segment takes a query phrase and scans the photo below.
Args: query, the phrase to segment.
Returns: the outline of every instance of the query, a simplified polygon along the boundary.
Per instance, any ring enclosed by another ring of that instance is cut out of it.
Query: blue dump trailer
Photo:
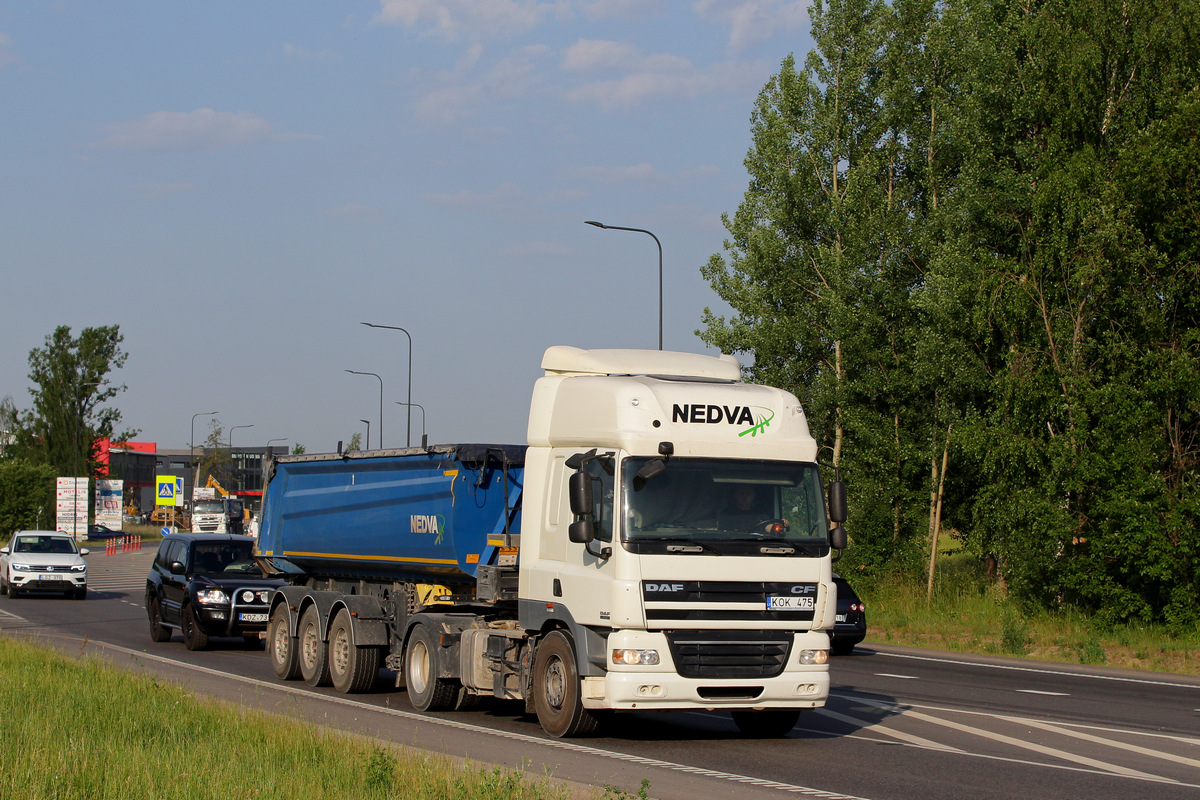
[[[269,466],[259,534],[259,555],[272,571],[307,579],[389,581],[444,585],[461,592],[473,589],[481,566],[496,565],[508,538],[519,531],[525,447],[512,445],[460,444],[416,450],[283,457]]]
[[[374,688],[386,669],[418,711],[452,711],[488,698],[521,701],[553,737],[586,736],[614,712],[723,709],[747,736],[783,735],[793,728],[802,710],[823,705],[829,692],[828,656],[837,600],[830,562],[846,543],[844,486],[834,480],[826,493],[804,411],[792,393],[743,382],[737,359],[683,353],[553,347],[546,351],[529,409],[528,445],[464,444],[337,454],[287,456],[268,464],[256,557],[267,572],[288,579],[271,597],[267,648],[276,676],[354,693]]]

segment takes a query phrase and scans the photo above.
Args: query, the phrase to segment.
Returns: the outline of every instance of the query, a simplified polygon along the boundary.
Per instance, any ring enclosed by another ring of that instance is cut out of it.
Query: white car
[[[89,553],[88,549],[78,547],[72,535],[60,532],[28,530],[14,533],[8,545],[0,549],[0,591],[12,598],[27,592],[63,592],[77,599],[85,599],[87,591],[87,565],[82,557]]]

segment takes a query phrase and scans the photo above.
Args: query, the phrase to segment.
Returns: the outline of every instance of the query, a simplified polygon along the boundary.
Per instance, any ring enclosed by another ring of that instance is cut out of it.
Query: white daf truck
[[[355,692],[371,688],[381,665],[395,669],[415,708],[446,711],[482,696],[522,700],[552,737],[586,735],[614,711],[726,710],[749,736],[784,735],[803,709],[824,705],[829,691],[828,657],[836,603],[830,557],[846,545],[844,485],[832,480],[827,505],[814,441],[798,399],[784,390],[744,383],[736,358],[641,350],[588,350],[559,346],[546,350],[529,412],[528,445],[446,445],[362,453],[286,456],[269,466],[257,555],[265,568],[292,581],[273,597],[267,648],[277,675]]]

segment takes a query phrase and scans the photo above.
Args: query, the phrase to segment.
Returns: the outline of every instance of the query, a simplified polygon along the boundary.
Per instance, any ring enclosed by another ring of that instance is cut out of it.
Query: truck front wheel
[[[409,699],[414,708],[421,711],[442,711],[452,709],[458,700],[459,682],[438,678],[438,657],[439,649],[436,636],[427,625],[419,624],[413,628],[405,649],[404,674]]]
[[[572,641],[568,635],[561,631],[554,631],[546,636],[537,648],[534,669],[534,698],[537,717],[544,730],[555,739],[589,735],[597,729],[600,721],[582,705],[581,688]]]
[[[376,647],[356,647],[353,641],[352,625],[350,613],[344,608],[338,612],[330,629],[328,644],[328,658],[331,680],[334,688],[341,693],[353,693],[368,690],[374,685],[380,665],[380,650]]]
[[[283,680],[294,680],[300,677],[300,669],[298,653],[298,639],[291,636],[288,623],[288,610],[283,603],[277,605],[271,615],[267,633],[267,645],[272,666],[277,677]]]
[[[326,646],[320,635],[319,616],[315,606],[309,606],[300,619],[298,642],[300,673],[306,683],[313,687],[328,685],[330,681]]]

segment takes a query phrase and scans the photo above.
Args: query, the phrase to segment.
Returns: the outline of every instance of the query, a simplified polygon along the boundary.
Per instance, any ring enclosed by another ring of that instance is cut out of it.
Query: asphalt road
[[[403,691],[390,688],[385,671],[375,693],[348,696],[275,679],[264,652],[247,648],[240,640],[216,640],[208,651],[189,653],[178,636],[166,643],[151,642],[141,599],[152,550],[106,556],[102,547],[89,556],[91,591],[85,602],[53,597],[0,598],[0,633],[38,637],[69,652],[99,654],[119,666],[177,680],[202,693],[406,745],[595,786],[611,786],[635,796],[645,778],[650,796],[667,800],[707,798],[858,797],[872,800],[962,798],[1041,798],[1093,800],[1200,798],[1200,678],[883,647],[864,648],[832,662],[833,692],[828,707],[806,713],[788,737],[776,740],[744,740],[725,713],[624,714],[604,737],[563,742],[549,739],[519,705],[485,703],[476,711],[430,715],[413,712]]]

